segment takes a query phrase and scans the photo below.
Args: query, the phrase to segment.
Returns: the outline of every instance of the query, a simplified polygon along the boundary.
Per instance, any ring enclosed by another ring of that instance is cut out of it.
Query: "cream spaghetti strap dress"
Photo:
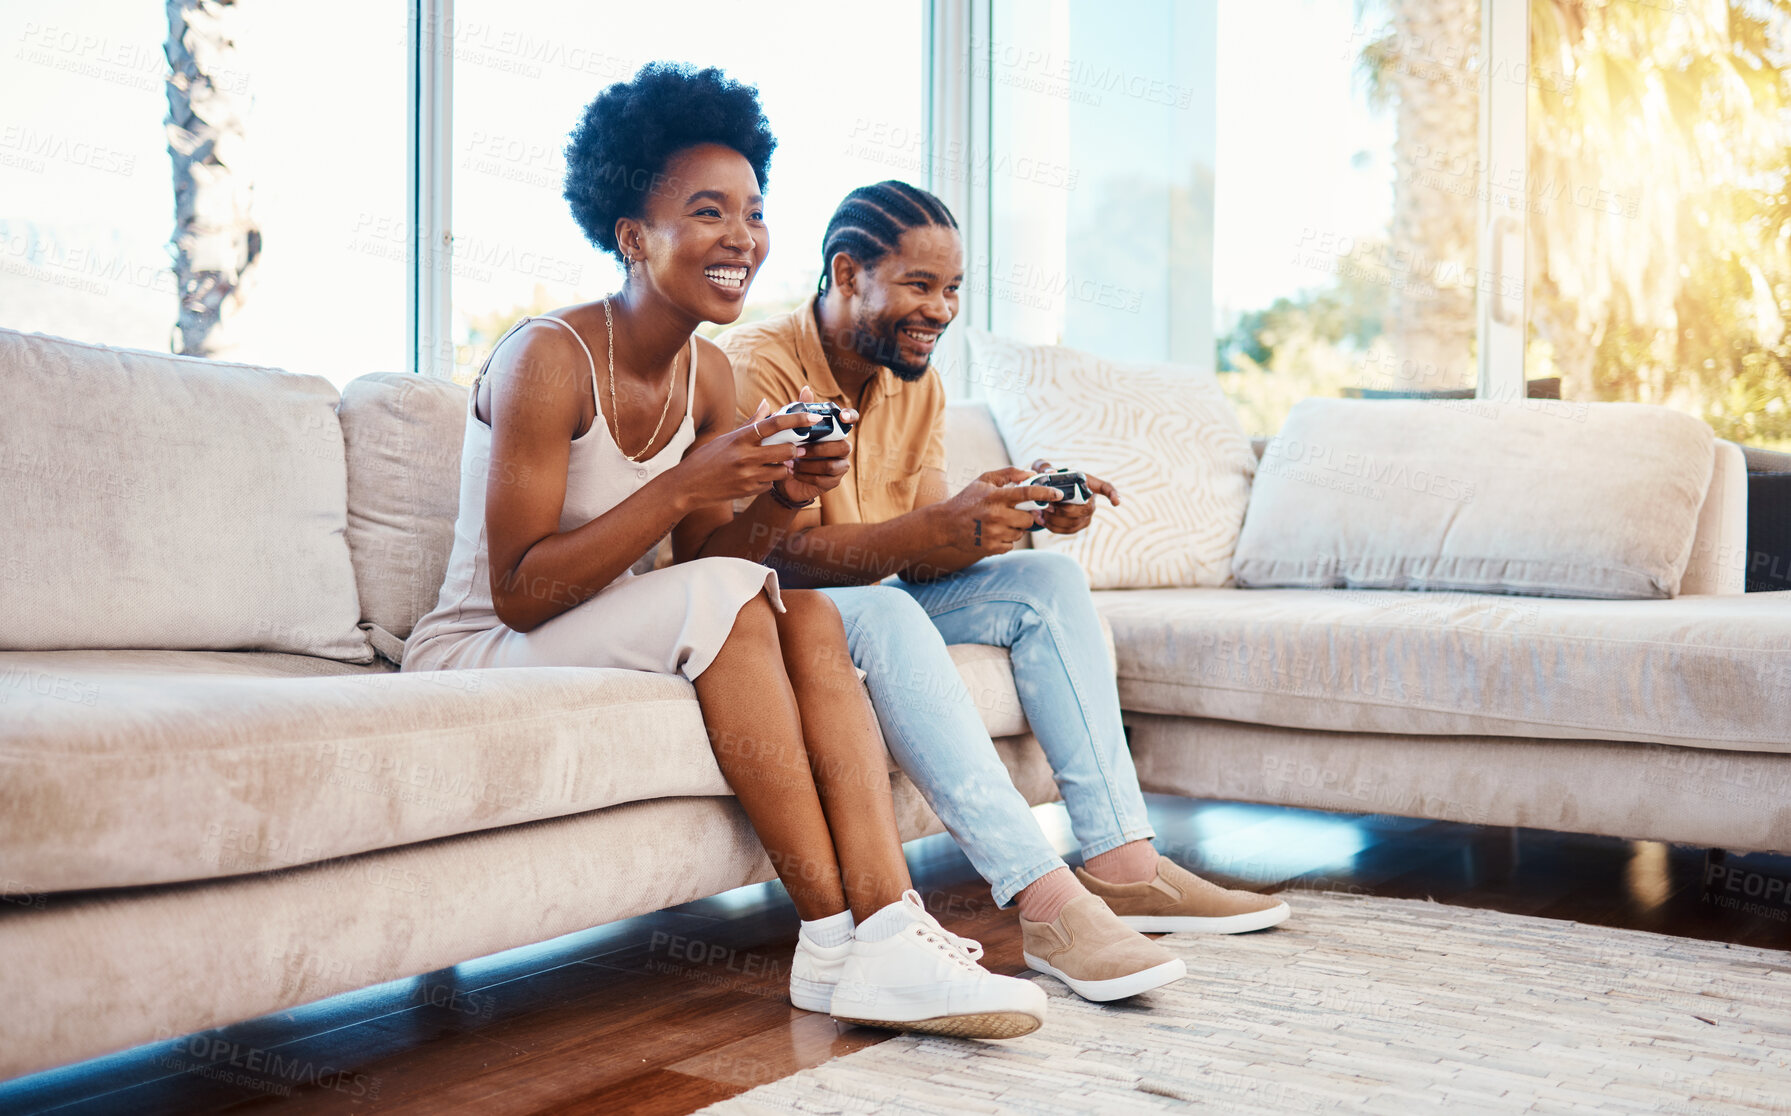
[[[493,432],[476,414],[476,384],[470,400],[462,454],[462,477],[453,548],[436,607],[419,621],[405,646],[404,671],[489,667],[566,666],[610,667],[698,677],[723,645],[741,608],[761,592],[781,611],[776,572],[756,563],[732,557],[703,558],[650,572],[638,572],[651,561],[647,556],[591,598],[524,634],[501,623],[492,604],[485,512]],[[633,462],[616,446],[599,405],[591,428],[571,442],[566,492],[558,530],[571,531],[600,516],[679,461],[695,439],[696,347],[692,337],[686,414],[669,444],[651,459]],[[590,361],[594,402],[600,400],[595,362],[582,338],[562,319],[545,316],[520,320],[498,344],[532,321],[551,322],[572,332]]]

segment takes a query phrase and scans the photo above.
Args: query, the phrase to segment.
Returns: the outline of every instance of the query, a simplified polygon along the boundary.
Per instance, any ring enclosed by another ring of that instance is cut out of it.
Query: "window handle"
[[[1495,322],[1502,325],[1515,326],[1523,324],[1519,321],[1522,304],[1522,280],[1517,285],[1517,309],[1513,309],[1511,301],[1506,294],[1505,246],[1507,238],[1521,234],[1521,225],[1516,218],[1509,215],[1501,215],[1494,218],[1492,225],[1492,268],[1495,278],[1495,288],[1492,294],[1492,316]],[[1522,252],[1520,243],[1517,255],[1521,260]]]

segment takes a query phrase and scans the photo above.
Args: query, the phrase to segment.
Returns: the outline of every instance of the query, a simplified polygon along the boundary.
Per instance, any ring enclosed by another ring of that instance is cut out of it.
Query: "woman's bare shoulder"
[[[536,318],[516,329],[492,354],[481,381],[480,416],[490,423],[493,402],[501,413],[527,412],[541,417],[567,415],[576,426],[582,419],[592,373],[592,359],[569,328]]]

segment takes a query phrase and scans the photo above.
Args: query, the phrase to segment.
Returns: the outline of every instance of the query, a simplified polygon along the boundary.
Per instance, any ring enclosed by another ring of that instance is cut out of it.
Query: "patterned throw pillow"
[[[1021,345],[974,329],[969,334],[973,379],[981,384],[1013,461],[1023,467],[1036,459],[1092,473],[1115,484],[1122,503],[1111,508],[1102,497],[1092,526],[1077,535],[1033,534],[1034,547],[1068,553],[1082,564],[1094,589],[1230,585],[1233,553],[1243,521],[1256,461],[1250,443],[1213,373],[1179,365],[1118,363],[1065,347]]]

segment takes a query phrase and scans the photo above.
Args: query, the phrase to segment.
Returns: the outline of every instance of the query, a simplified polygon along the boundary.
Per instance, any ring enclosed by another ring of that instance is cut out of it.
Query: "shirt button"
[[[637,478],[646,478],[648,471],[644,468],[637,468],[636,473]]]

